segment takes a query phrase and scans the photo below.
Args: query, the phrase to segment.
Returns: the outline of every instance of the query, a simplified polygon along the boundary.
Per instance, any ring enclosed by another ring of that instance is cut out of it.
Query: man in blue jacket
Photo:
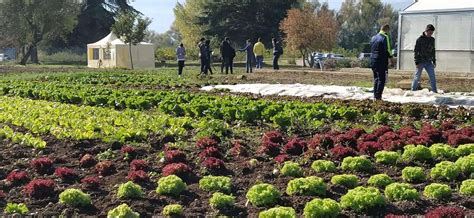
[[[392,55],[390,41],[389,32],[390,34],[390,29],[389,25],[384,25],[381,30],[377,35],[373,36],[370,43],[371,47],[371,67],[373,72],[374,80],[374,100],[382,100],[382,95],[385,85],[388,74],[388,69],[389,61],[391,62]]]
[[[239,50],[239,51],[244,52],[246,52],[246,73],[252,73],[253,69],[252,63],[254,58],[253,53],[253,46],[250,40],[251,39],[248,39],[244,48],[240,49]]]

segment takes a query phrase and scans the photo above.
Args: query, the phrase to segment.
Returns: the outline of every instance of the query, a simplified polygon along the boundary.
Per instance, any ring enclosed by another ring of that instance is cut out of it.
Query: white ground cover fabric
[[[220,85],[204,87],[200,90],[209,91],[216,89],[226,89],[238,93],[249,93],[265,95],[297,96],[302,97],[314,97],[318,96],[327,98],[351,99],[355,100],[372,99],[373,95],[371,89],[351,86],[332,86],[316,85],[294,84],[239,84],[235,85]],[[418,91],[409,91],[396,88],[394,89],[385,88],[383,95],[383,100],[386,101],[398,103],[420,103],[438,105],[447,105],[451,107],[463,106],[468,107],[474,107],[474,92],[466,93],[457,92],[451,93],[433,93],[425,89]]]

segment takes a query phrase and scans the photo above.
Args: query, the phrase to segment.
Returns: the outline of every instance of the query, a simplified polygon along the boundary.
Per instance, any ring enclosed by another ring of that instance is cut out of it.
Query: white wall
[[[132,55],[134,68],[154,68],[155,66],[154,49],[154,45],[145,45],[141,44],[136,46],[132,46]],[[116,45],[117,59],[117,67],[131,68],[130,56],[129,47],[128,45]]]
[[[128,45],[114,45],[110,48],[111,56],[111,60],[105,60],[104,55],[105,49],[100,46],[93,46],[89,45],[88,48],[88,67],[93,68],[99,68],[99,60],[92,60],[92,49],[99,48],[99,59],[102,60],[101,68],[116,68],[114,67],[123,68],[131,68],[131,65]],[[132,53],[134,68],[155,68],[154,49],[154,45],[138,45],[136,46],[132,46]]]

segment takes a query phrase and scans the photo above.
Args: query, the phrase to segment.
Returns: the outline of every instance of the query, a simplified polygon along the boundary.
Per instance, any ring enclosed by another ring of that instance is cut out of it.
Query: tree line
[[[154,43],[159,47],[175,47],[180,41],[190,48],[194,48],[201,37],[205,37],[211,39],[213,45],[217,46],[226,36],[231,38],[233,42],[243,45],[247,38],[255,42],[257,38],[262,38],[265,44],[270,45],[270,39],[275,38],[284,40],[287,48],[304,56],[310,51],[321,50],[329,51],[337,46],[345,49],[363,51],[370,39],[378,30],[380,24],[387,23],[396,27],[398,14],[390,4],[384,4],[379,0],[344,0],[339,12],[332,10],[325,4],[321,4],[316,0],[187,0],[183,3],[177,3],[174,9],[176,19],[170,30],[163,34],[158,34],[152,31],[148,31],[146,39]],[[81,48],[85,52],[86,45],[99,40],[108,34],[120,13],[124,11],[139,14],[130,4],[128,0],[4,0],[0,4],[0,47],[16,47],[19,54],[19,64],[25,64],[29,60],[38,64],[38,48],[48,51],[69,48]],[[392,36],[395,42],[398,28],[393,29]]]
[[[34,63],[38,63],[38,48],[46,49],[81,48],[85,50],[88,43],[94,42],[99,40],[108,34],[118,15],[123,11],[128,11],[132,13],[139,14],[130,4],[129,0],[3,0],[0,4],[0,47],[13,47],[17,48],[19,55],[19,63],[24,65],[29,60]]]
[[[243,44],[247,38],[255,42],[260,36],[267,45],[272,38],[284,39],[288,48],[305,56],[308,52],[318,50],[329,51],[335,47],[340,47],[345,49],[363,51],[367,46],[371,36],[377,33],[381,24],[389,24],[396,27],[398,20],[398,12],[389,4],[384,4],[379,0],[345,0],[339,11],[331,10],[326,3],[322,4],[317,0],[234,0],[218,1],[186,0],[184,4],[177,3],[174,11],[176,19],[173,25],[179,34],[181,40],[187,46],[194,47],[199,38],[203,37],[210,38],[215,44],[219,42],[225,37],[229,37],[235,42]],[[393,28],[392,38],[396,39],[398,28]]]

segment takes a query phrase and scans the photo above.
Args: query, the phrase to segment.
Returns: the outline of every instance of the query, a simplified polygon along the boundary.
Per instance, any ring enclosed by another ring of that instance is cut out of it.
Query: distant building
[[[414,55],[414,49],[417,39],[423,32],[427,24],[433,24],[436,29],[434,36],[436,39],[437,70],[448,72],[467,72],[474,73],[474,0],[418,0],[399,14],[399,25],[398,68],[402,70],[415,70]]]

